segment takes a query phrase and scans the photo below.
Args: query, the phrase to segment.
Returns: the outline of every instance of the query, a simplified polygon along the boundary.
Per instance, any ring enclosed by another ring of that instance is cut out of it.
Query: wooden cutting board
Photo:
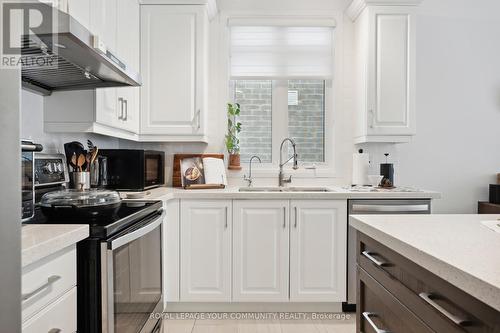
[[[209,153],[207,154],[174,154],[173,165],[173,170],[172,181],[173,187],[177,187],[178,188],[182,187],[182,186],[181,164],[180,163],[182,159],[186,158],[190,158],[197,157],[204,158],[208,157],[217,158],[224,160],[224,154]]]

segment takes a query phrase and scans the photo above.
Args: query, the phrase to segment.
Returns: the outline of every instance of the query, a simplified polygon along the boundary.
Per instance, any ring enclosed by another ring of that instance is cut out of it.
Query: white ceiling
[[[250,11],[271,10],[275,11],[284,10],[289,10],[293,11],[298,10],[344,10],[352,0],[217,0],[217,3],[220,10],[243,11],[247,10]]]

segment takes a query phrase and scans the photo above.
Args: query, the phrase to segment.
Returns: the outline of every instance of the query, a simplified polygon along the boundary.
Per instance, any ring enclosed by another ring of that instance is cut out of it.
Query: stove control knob
[[[53,173],[54,169],[53,165],[50,163],[46,163],[42,168],[42,169],[45,174],[49,174]]]
[[[54,167],[56,172],[62,172],[63,170],[62,164],[60,162],[56,162],[55,164],[54,162]]]

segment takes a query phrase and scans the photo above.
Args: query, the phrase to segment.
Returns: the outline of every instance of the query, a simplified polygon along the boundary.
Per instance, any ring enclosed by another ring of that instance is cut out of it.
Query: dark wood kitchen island
[[[358,232],[357,249],[358,297],[357,332],[369,333],[374,332],[411,333],[432,332],[443,333],[466,332],[500,332],[500,233],[489,228],[482,221],[500,221],[500,215],[421,215],[363,216],[354,216],[351,224]]]

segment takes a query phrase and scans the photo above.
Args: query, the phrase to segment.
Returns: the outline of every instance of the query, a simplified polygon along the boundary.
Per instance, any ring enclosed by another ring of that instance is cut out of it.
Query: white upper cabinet
[[[113,136],[126,139],[137,140],[139,131],[139,87],[126,87],[124,88],[102,88],[84,91],[55,92],[50,96],[44,97],[44,118],[45,132],[87,132]],[[140,19],[139,0],[88,0],[82,1],[68,0],[67,6],[68,12],[83,24],[88,24],[87,28],[115,55],[124,63],[135,71],[139,71]]]
[[[208,19],[206,6],[192,5],[141,5],[141,72],[143,80],[143,85],[141,89],[141,140],[148,141],[206,141],[205,133],[206,97],[206,74]]]
[[[383,6],[384,1],[377,2],[377,5],[362,5],[363,1],[356,0],[348,10],[348,15],[355,21],[355,80],[356,118],[355,143],[374,142],[408,142],[416,133],[415,76],[416,72],[415,55],[415,41],[416,35],[415,10],[419,0],[405,0],[399,7],[396,1],[386,1],[392,5]]]
[[[230,286],[231,280],[231,241],[232,227],[230,219],[231,213],[231,200],[182,200],[180,210],[180,301],[185,302],[228,302],[232,299]]]
[[[290,204],[291,209],[290,234],[290,302],[340,302],[345,301],[346,293],[346,262],[347,204],[345,200],[292,200]]]
[[[290,299],[288,293],[289,283],[289,200],[233,200],[233,207],[233,298],[233,302],[286,302]]]
[[[118,0],[120,1],[117,7],[117,25],[116,52],[126,64],[136,71],[140,71],[140,6],[137,0]],[[122,123],[120,127],[138,134],[140,122],[140,87],[121,87],[116,89],[119,108],[123,107]]]
[[[91,30],[99,39],[105,43],[107,49],[116,54],[117,26],[117,0],[92,0],[91,12],[92,20]],[[121,106],[118,102],[117,97],[116,88],[104,88],[95,90],[95,108],[96,122],[114,127],[120,127],[123,116]]]

